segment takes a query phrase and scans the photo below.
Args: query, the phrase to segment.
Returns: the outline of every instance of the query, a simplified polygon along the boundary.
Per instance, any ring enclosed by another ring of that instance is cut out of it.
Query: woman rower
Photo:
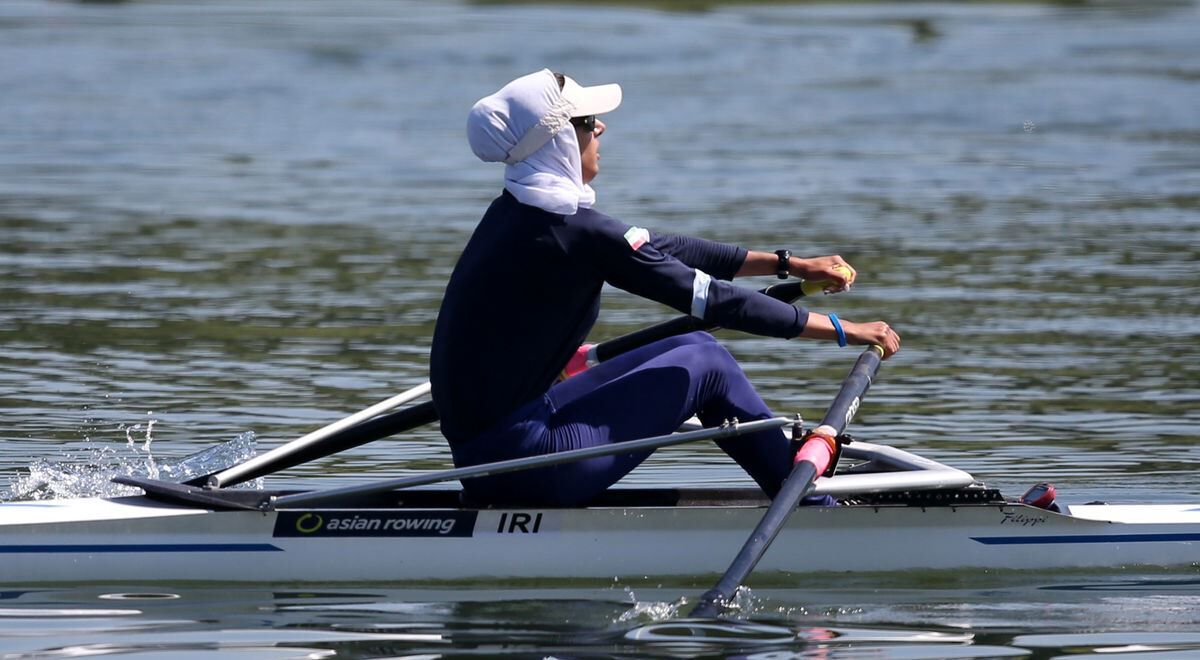
[[[560,378],[597,319],[602,285],[606,283],[725,328],[781,338],[801,337],[884,346],[886,358],[899,349],[899,337],[885,322],[857,323],[804,310],[727,282],[735,277],[779,274],[833,282],[830,292],[842,291],[855,280],[855,272],[839,255],[802,259],[785,252],[757,252],[696,238],[663,234],[627,224],[594,210],[595,192],[589,184],[599,172],[599,145],[607,126],[595,116],[615,110],[622,98],[618,84],[583,87],[568,77],[544,70],[518,78],[474,104],[466,127],[471,148],[482,161],[506,163],[504,189],[487,210],[454,268],[439,312],[431,352],[432,397],[456,465],[461,467],[671,433],[694,414],[707,427],[735,418],[746,421],[773,416],[732,356],[707,333],[697,332],[651,343],[564,379]],[[465,480],[466,498],[477,503],[567,506],[584,504],[627,474],[649,455],[645,452],[597,458],[538,470]],[[793,465],[789,439],[777,429],[727,439],[717,443],[772,497]]]

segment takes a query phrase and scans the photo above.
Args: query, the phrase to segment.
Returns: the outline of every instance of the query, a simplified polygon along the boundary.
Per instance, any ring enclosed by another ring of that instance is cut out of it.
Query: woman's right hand
[[[875,344],[883,348],[883,359],[887,359],[900,349],[900,336],[886,322],[880,321],[861,323],[842,321],[842,325],[847,337],[847,343],[861,345]]]

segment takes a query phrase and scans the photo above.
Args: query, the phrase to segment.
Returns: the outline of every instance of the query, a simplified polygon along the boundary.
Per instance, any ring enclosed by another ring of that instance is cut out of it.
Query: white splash
[[[144,435],[143,439],[144,443],[141,450],[148,453],[153,439],[152,435],[153,427],[158,420],[151,417],[153,414],[151,410],[146,413],[149,418],[144,429]],[[136,451],[137,449],[132,433],[135,431],[141,431],[144,427],[140,424],[136,424],[132,426],[125,427],[127,446],[131,449]]]
[[[669,602],[640,602],[631,587],[624,587],[625,591],[628,595],[633,607],[623,613],[613,622],[617,624],[638,624],[662,622],[677,618],[691,609],[691,602],[685,597]],[[719,603],[725,616],[735,618],[744,618],[757,613],[761,608],[761,604],[748,587],[743,585],[738,587],[731,599]]]
[[[140,494],[140,489],[112,483],[111,479],[117,476],[134,476],[180,482],[225,468],[256,456],[256,435],[252,432],[242,433],[234,439],[178,459],[159,459],[150,453],[154,420],[150,420],[145,427],[142,448],[132,441],[132,433],[143,428],[140,424],[126,429],[127,445],[122,451],[108,446],[97,447],[89,442],[87,447],[66,450],[56,460],[38,459],[29,465],[28,472],[14,479],[8,493],[0,495],[0,501],[58,499],[88,497],[109,497]],[[264,485],[260,478],[240,486],[259,489]]]
[[[688,601],[684,597],[672,602],[639,602],[633,590],[629,587],[624,587],[633,607],[623,613],[613,622],[619,624],[633,624],[664,621],[676,617]]]

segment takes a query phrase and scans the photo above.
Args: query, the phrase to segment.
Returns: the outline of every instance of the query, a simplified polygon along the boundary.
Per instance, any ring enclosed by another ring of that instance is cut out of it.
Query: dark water
[[[693,14],[625,7],[475,5],[444,2],[142,2],[105,6],[11,0],[0,4],[0,462],[3,485],[30,486],[29,469],[79,490],[97,486],[88,468],[170,460],[253,430],[264,447],[284,441],[424,381],[430,334],[443,284],[476,219],[499,188],[500,170],[474,161],[462,138],[465,109],[513,76],[549,66],[587,83],[620,81],[626,94],[603,139],[599,208],[631,222],[767,249],[847,256],[861,274],[853,293],[810,301],[813,308],[860,320],[885,318],[902,331],[905,350],[887,363],[859,418],[856,433],[958,466],[1009,492],[1051,479],[1067,500],[1181,501],[1200,497],[1200,406],[1200,11],[1194,3],[737,5]],[[0,614],[0,654],[113,653],[269,657],[479,655],[579,656],[956,657],[1114,653],[1128,657],[1181,658],[1200,653],[1200,573],[967,576],[814,581],[757,588],[738,615],[775,628],[749,641],[778,640],[781,626],[799,637],[783,644],[688,647],[620,637],[629,628],[662,620],[705,585],[568,585],[501,593],[482,590],[169,588],[156,595],[119,586],[8,593]],[[773,406],[817,418],[854,356],[827,344],[782,342],[726,333],[723,338]],[[450,458],[434,428],[271,477],[273,487],[337,485],[445,466]],[[630,485],[746,483],[715,449],[667,450],[626,479]],[[612,291],[595,335],[602,340],[672,314]]]

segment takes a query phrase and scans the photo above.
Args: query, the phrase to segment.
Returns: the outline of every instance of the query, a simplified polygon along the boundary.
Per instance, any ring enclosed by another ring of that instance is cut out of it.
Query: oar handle
[[[791,513],[811,490],[817,477],[832,454],[831,449],[826,453],[812,451],[825,449],[831,441],[843,432],[857,411],[862,398],[870,386],[880,366],[883,350],[877,346],[872,346],[860,355],[822,419],[821,425],[810,433],[791,472],[760,521],[726,571],[712,589],[704,593],[690,613],[691,617],[704,618],[715,617],[749,575],[782,529]],[[817,454],[817,460],[808,460],[806,452]]]

